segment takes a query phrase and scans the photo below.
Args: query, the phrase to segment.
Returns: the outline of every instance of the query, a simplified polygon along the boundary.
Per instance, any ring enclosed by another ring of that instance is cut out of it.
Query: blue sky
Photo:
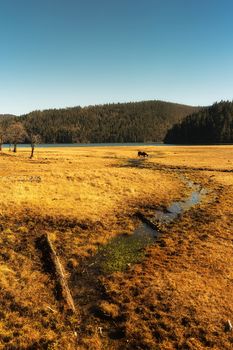
[[[207,105],[222,99],[233,100],[233,0],[227,0],[14,0],[0,0],[0,113],[23,114],[35,109],[53,108],[104,103],[157,99],[195,105]]]

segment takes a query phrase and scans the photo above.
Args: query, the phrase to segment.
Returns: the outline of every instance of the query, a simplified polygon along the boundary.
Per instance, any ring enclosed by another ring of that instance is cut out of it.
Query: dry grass
[[[163,165],[185,166],[189,167],[198,168],[218,169],[224,170],[233,168],[233,156],[232,154],[233,150],[232,146],[171,146],[164,146],[161,150],[158,147],[157,150],[151,149],[151,155],[156,162]]]
[[[2,190],[0,199],[1,207],[4,213],[13,205],[17,211],[27,208],[43,215],[62,215],[87,220],[101,220],[107,217],[111,220],[115,213],[122,210],[123,204],[134,206],[138,201],[155,203],[161,200],[166,204],[170,201],[173,195],[179,193],[179,188],[175,193],[174,178],[168,175],[162,175],[149,169],[147,170],[136,168],[120,167],[129,158],[135,159],[136,150],[132,148],[114,148],[110,151],[105,148],[88,148],[84,150],[77,148],[70,148],[66,149],[38,149],[36,159],[29,161],[27,151],[23,150],[15,157],[0,157],[0,185]],[[176,186],[180,187],[177,181]]]
[[[231,206],[233,199],[233,174],[223,170],[233,170],[233,146],[199,147],[155,147],[144,148],[150,155],[149,159],[137,159],[137,147],[38,149],[34,160],[29,160],[28,150],[20,150],[16,156],[7,152],[0,157],[1,214],[0,259],[0,349],[76,349],[80,350],[159,349],[233,349],[233,334],[225,330],[227,319],[233,320],[232,288],[233,240],[233,210]],[[180,220],[166,227],[159,242],[145,249],[143,261],[136,264],[129,264],[127,270],[108,274],[101,273],[95,264],[96,251],[113,236],[123,233],[129,234],[138,224],[138,220],[133,214],[139,209],[149,214],[157,207],[165,207],[172,201],[182,198],[189,191],[180,180],[179,172],[196,182],[200,183],[209,190],[207,197],[201,204],[184,214]],[[54,280],[44,264],[37,240],[45,231],[49,231],[59,254],[69,275],[69,281],[78,311],[76,317],[64,314],[62,302],[56,298]]]

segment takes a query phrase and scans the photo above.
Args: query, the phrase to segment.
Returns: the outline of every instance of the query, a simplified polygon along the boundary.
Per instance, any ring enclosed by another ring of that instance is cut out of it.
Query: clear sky
[[[19,115],[35,109],[53,108],[104,103],[157,99],[195,105],[207,105],[222,99],[233,100],[233,0],[0,0],[0,113],[13,113]]]

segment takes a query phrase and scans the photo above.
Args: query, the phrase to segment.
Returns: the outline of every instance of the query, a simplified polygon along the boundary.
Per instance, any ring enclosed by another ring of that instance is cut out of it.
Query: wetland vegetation
[[[29,159],[29,149],[19,149],[17,155],[6,150],[0,154],[1,209],[0,262],[1,313],[0,330],[0,348],[5,349],[78,349],[82,350],[187,349],[232,349],[233,343],[232,333],[226,329],[228,320],[232,321],[233,309],[231,299],[233,274],[231,270],[233,251],[232,227],[233,217],[232,203],[233,197],[233,146],[160,146],[148,146],[141,149],[150,155],[144,160],[137,157],[138,147],[116,147],[88,148],[39,148],[33,159]],[[66,273],[68,283],[76,308],[76,314],[67,313],[63,300],[58,297],[56,286],[56,276],[47,268],[43,253],[38,247],[38,241],[44,233],[49,235]],[[155,231],[143,224],[148,231],[147,237],[133,234],[142,225],[137,213],[151,221],[155,220],[155,212],[171,212],[171,204],[190,197],[194,190],[184,182],[183,178],[193,182],[197,189],[205,188],[207,192],[198,203],[183,212],[173,221],[158,223],[160,234],[154,239],[150,233]]]

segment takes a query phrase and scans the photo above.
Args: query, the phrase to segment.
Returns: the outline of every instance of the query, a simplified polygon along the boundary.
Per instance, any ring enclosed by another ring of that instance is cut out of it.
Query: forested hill
[[[85,108],[78,107],[62,109],[52,109],[41,111],[35,111],[18,118],[25,126],[29,125],[33,132],[41,136],[42,142],[47,143],[72,143],[76,142],[85,143],[89,142],[93,143],[104,142],[158,142],[163,141],[167,131],[174,124],[181,120],[189,114],[201,108],[160,101],[147,101],[143,102],[111,104],[83,107]]]
[[[7,118],[14,118],[17,116],[10,114],[0,114],[0,119]]]
[[[216,103],[211,106],[207,108],[202,109],[198,112],[191,115],[184,119],[182,122],[175,125],[168,131],[164,141],[165,143],[188,144],[205,144],[228,143],[233,143],[233,102],[225,101],[227,102],[221,101],[220,103]]]

